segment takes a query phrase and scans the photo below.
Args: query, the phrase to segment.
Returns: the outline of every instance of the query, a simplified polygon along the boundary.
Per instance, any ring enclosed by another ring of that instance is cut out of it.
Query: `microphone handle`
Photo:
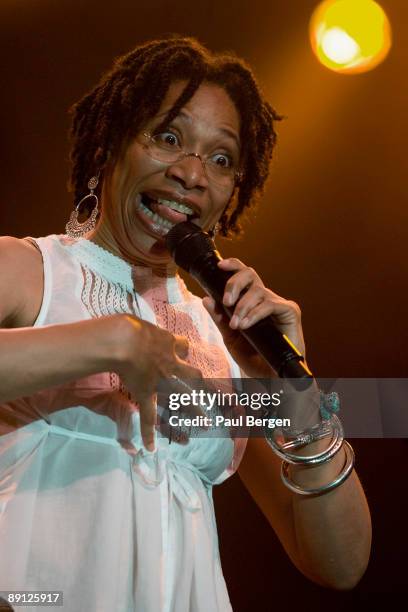
[[[254,348],[278,374],[282,378],[299,379],[292,382],[299,390],[308,388],[314,380],[313,375],[304,362],[304,358],[286,337],[277,328],[273,319],[270,315],[244,330],[238,330]],[[199,259],[199,265],[190,266],[189,272],[212,298],[222,306],[229,319],[232,317],[234,306],[227,306],[222,303],[226,282],[235,272],[222,270],[216,264],[222,259],[217,251],[212,251],[206,256]]]

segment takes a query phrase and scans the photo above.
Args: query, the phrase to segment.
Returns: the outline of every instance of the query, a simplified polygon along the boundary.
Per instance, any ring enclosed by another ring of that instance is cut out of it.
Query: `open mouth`
[[[138,207],[141,212],[150,219],[154,225],[153,229],[159,230],[161,234],[166,233],[176,224],[187,220],[191,220],[200,216],[185,204],[172,200],[161,198],[156,199],[146,193],[141,193],[141,199]]]

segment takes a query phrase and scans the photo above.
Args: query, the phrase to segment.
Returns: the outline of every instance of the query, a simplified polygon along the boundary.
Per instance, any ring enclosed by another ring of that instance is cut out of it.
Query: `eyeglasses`
[[[153,134],[149,132],[141,132],[146,139],[143,147],[152,159],[169,164],[178,162],[182,160],[186,157],[192,156],[200,159],[207,177],[209,181],[213,182],[222,187],[229,187],[233,183],[240,182],[243,176],[242,172],[238,170],[236,162],[226,153],[218,153],[207,156],[202,156],[197,153],[189,153],[184,151],[177,141],[177,135],[170,131],[165,131],[159,134]],[[163,138],[164,134],[168,137]]]

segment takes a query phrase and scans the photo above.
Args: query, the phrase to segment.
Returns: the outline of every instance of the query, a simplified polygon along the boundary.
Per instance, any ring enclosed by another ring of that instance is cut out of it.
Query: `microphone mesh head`
[[[190,221],[186,221],[177,224],[169,231],[165,237],[166,246],[172,255],[177,264],[185,270],[189,272],[196,259],[204,254],[216,250],[215,244],[208,234],[204,232],[196,225]]]

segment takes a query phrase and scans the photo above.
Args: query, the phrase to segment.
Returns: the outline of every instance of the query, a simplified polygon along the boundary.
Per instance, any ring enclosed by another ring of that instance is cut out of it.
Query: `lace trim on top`
[[[67,243],[64,246],[70,250],[78,259],[85,266],[112,283],[121,285],[132,293],[136,291],[143,294],[145,287],[158,287],[162,286],[166,287],[165,296],[162,292],[163,299],[169,303],[177,303],[187,301],[189,293],[183,280],[178,274],[172,277],[159,277],[153,273],[152,269],[142,266],[132,265],[93,242],[84,238],[81,238],[71,244]]]
[[[133,306],[133,299],[131,293],[119,283],[108,282],[103,276],[100,276],[86,266],[81,264],[81,269],[83,277],[83,284],[81,294],[81,300],[93,318],[124,313],[136,315],[135,309]]]

